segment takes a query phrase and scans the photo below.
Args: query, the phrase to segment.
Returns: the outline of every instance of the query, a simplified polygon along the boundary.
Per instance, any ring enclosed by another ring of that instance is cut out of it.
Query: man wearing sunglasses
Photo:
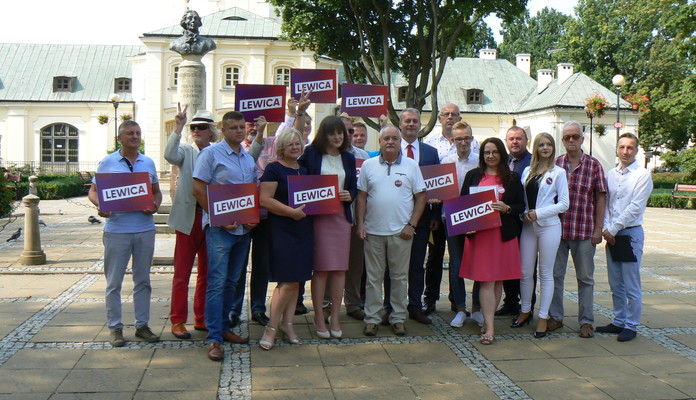
[[[562,226],[562,235],[554,266],[554,293],[549,312],[548,330],[551,331],[562,327],[564,314],[563,303],[564,280],[566,272],[569,251],[572,257],[575,268],[578,287],[578,320],[580,327],[579,337],[590,338],[594,336],[593,329],[594,315],[593,317],[594,259],[596,247],[602,240],[603,223],[605,212],[607,185],[601,163],[595,158],[584,153],[581,147],[584,141],[582,125],[576,121],[569,121],[564,124],[562,132],[562,141],[567,153],[557,158],[556,164],[566,170],[570,196],[570,208],[561,216]]]
[[[189,282],[195,256],[198,255],[197,280],[194,295],[194,329],[206,331],[204,313],[207,283],[207,254],[205,238],[201,222],[202,212],[193,195],[193,181],[192,174],[195,160],[201,150],[218,140],[218,133],[214,124],[214,118],[211,112],[203,110],[197,112],[190,123],[186,124],[188,105],[182,106],[177,104],[178,112],[175,118],[175,127],[168,139],[164,157],[169,163],[179,168],[178,185],[167,224],[176,231],[176,241],[174,257],[174,268],[170,312],[171,330],[174,336],[180,339],[190,339],[191,335],[185,326],[188,315],[188,302]],[[181,143],[183,129],[185,125],[189,127],[193,144]]]

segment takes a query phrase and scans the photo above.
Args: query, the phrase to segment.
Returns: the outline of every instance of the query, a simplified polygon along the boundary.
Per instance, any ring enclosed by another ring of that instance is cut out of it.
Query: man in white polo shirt
[[[397,127],[387,126],[381,130],[379,140],[382,155],[366,160],[363,165],[358,183],[357,212],[357,233],[360,238],[365,240],[365,260],[367,273],[364,335],[375,336],[383,309],[382,288],[387,263],[391,282],[391,291],[390,302],[393,310],[388,319],[394,333],[399,336],[407,334],[404,323],[407,313],[407,290],[410,252],[416,226],[423,212],[426,203],[425,186],[418,164],[414,160],[401,155],[401,133]]]

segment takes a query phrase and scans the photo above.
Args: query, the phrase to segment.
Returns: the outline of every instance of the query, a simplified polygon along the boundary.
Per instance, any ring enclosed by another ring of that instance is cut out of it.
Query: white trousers
[[[534,284],[533,280],[535,263],[538,259],[540,287],[539,318],[547,319],[554,290],[554,283],[553,272],[556,255],[561,238],[562,228],[559,220],[558,224],[547,226],[541,226],[536,221],[531,223],[524,223],[520,240],[520,250],[522,277],[520,284],[521,312],[531,312],[531,301]]]

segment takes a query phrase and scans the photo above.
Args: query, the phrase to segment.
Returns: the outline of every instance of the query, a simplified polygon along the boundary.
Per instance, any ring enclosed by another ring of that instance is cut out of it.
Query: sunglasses
[[[209,129],[209,127],[207,124],[204,124],[200,125],[192,125],[190,126],[190,130],[193,131],[197,130],[202,131]]]
[[[579,139],[583,136],[576,134],[572,135],[563,136],[562,140],[567,141],[568,141],[571,139],[575,140],[576,141],[581,140]]]

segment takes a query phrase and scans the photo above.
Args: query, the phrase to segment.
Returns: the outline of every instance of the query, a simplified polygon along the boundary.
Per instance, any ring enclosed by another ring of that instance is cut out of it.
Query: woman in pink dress
[[[488,138],[480,145],[479,167],[468,172],[464,179],[461,194],[466,195],[470,193],[470,188],[478,186],[490,186],[495,188],[498,200],[492,204],[492,208],[500,213],[501,227],[467,233],[460,272],[460,276],[480,283],[479,297],[484,320],[480,343],[488,345],[494,341],[494,314],[502,294],[502,281],[521,278],[520,259],[518,240],[521,230],[521,221],[519,217],[525,208],[523,187],[519,175],[508,168],[508,156],[503,142],[497,138]]]
[[[321,338],[342,338],[339,314],[345,282],[345,273],[348,268],[352,217],[350,205],[357,194],[356,164],[354,155],[350,152],[351,142],[344,124],[340,118],[333,116],[328,116],[320,123],[312,144],[306,147],[303,155],[299,160],[300,165],[306,167],[309,175],[337,175],[339,183],[339,197],[343,206],[341,212],[331,215],[317,215],[313,217],[315,237],[314,256],[314,268],[311,287],[316,335]],[[322,307],[327,287],[327,280],[329,293],[331,300],[331,313],[328,330],[323,317]]]

